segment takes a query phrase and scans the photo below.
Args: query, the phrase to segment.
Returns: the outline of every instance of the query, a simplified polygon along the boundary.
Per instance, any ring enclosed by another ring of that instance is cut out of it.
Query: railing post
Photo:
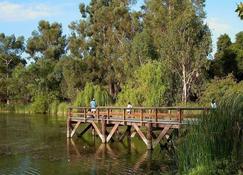
[[[97,108],[97,122],[99,122],[99,108]]]
[[[156,107],[155,112],[155,117],[156,127],[158,127],[158,109]]]
[[[182,109],[178,109],[178,116],[179,114],[178,119],[181,124],[182,120]]]
[[[158,109],[156,107],[155,112],[155,120],[157,124],[158,121]]]
[[[140,115],[141,125],[143,125],[143,109],[141,109],[140,113],[141,111]]]
[[[86,122],[87,114],[86,108],[84,108],[84,122]]]
[[[108,107],[107,109],[107,124],[109,124],[110,113],[110,109]]]
[[[125,126],[126,124],[126,109],[124,107],[123,112],[123,122]]]

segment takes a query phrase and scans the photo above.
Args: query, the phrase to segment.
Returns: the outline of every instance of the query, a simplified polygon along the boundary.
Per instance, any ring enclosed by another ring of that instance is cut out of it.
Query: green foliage
[[[92,99],[93,98],[95,98],[97,105],[102,106],[106,106],[110,104],[111,104],[111,98],[106,90],[97,85],[95,85],[91,83],[87,83],[85,86],[84,90],[80,91],[77,96],[76,101],[75,99],[74,105],[79,106],[89,106]]]
[[[36,95],[38,96],[34,97],[34,100],[31,106],[32,111],[35,113],[47,113],[48,109],[49,105],[48,107],[48,102],[47,100],[48,96],[46,95]]]
[[[242,48],[243,42],[243,32],[239,32],[236,36],[236,41],[233,43],[231,43],[229,36],[225,34],[220,36],[217,43],[217,47],[218,47],[217,51],[215,55],[215,59],[211,61],[209,72],[209,74],[210,78],[217,77],[221,77],[221,78],[226,76],[230,73],[234,73],[233,74],[239,82],[240,81],[243,80],[243,46]]]
[[[31,105],[31,111],[34,113],[49,113],[51,108],[54,107],[51,105],[50,104],[54,103],[53,105],[55,104],[56,105],[55,103],[57,103],[55,97],[55,95],[50,93],[51,94],[45,93],[41,93],[37,94],[37,95],[33,97],[33,101]]]
[[[227,95],[230,94],[238,93],[243,93],[243,82],[237,83],[232,75],[230,75],[225,78],[221,79],[216,79],[212,80],[208,83],[205,85],[205,89],[203,90],[202,95],[200,99],[200,102],[203,104],[207,104],[208,104],[208,106],[213,98],[217,100],[215,101],[219,101]]]
[[[62,115],[63,116],[67,114],[67,109],[69,105],[68,103],[63,102],[59,104],[58,107],[57,113],[58,115]]]
[[[61,24],[55,23],[50,24],[48,21],[41,20],[39,23],[38,28],[38,32],[36,31],[32,32],[32,37],[28,39],[27,44],[26,52],[30,54],[32,58],[36,61],[42,57],[46,58],[47,59],[58,60],[61,56],[61,55],[65,53],[66,42],[66,38],[62,34],[62,28]]]
[[[167,88],[165,67],[161,64],[158,62],[152,62],[145,64],[138,69],[130,79],[128,83],[128,84],[123,87],[121,92],[118,96],[118,105],[125,105],[129,102],[136,106],[160,106],[166,103],[165,95]]]
[[[49,113],[52,114],[57,114],[58,112],[59,101],[55,100],[49,105]]]
[[[205,171],[205,166],[209,175],[214,173],[225,174],[235,174],[237,168],[237,160],[239,160],[239,147],[241,143],[237,122],[243,122],[243,93],[235,93],[233,94],[225,95],[223,99],[220,101],[217,109],[212,111],[208,114],[204,114],[198,124],[191,127],[188,132],[186,136],[183,140],[178,146],[178,158],[180,163],[179,168],[181,173],[188,172],[192,170],[197,172],[198,170],[202,175]]]
[[[243,3],[242,2],[237,5],[237,9],[234,11],[237,12],[239,17],[243,20]]]

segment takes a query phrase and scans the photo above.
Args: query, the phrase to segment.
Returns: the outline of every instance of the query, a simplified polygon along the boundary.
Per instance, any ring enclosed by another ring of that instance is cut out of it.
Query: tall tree
[[[55,60],[59,60],[61,56],[65,53],[66,42],[66,38],[62,33],[62,28],[61,24],[55,23],[50,24],[48,21],[41,20],[43,21],[40,21],[38,27],[38,31],[34,31],[32,32],[32,36],[28,39],[27,44],[26,52],[36,61],[40,58],[45,57],[43,58]]]
[[[215,54],[214,59],[210,61],[210,68],[209,70],[210,78],[219,77],[223,77],[227,75],[236,71],[235,53],[230,48],[232,44],[230,37],[226,34],[222,34],[218,39],[217,44],[217,51]]]
[[[180,6],[181,7],[177,9],[175,5],[172,11],[176,11],[171,13],[176,15],[171,17],[169,21],[167,26],[167,30],[164,34],[164,43],[161,43],[161,57],[167,60],[169,66],[172,72],[174,72],[177,76],[179,80],[181,89],[181,98],[183,102],[187,103],[190,94],[194,93],[193,90],[200,85],[203,79],[204,73],[207,63],[207,57],[211,50],[211,41],[210,32],[208,26],[203,22],[204,16],[201,10],[204,2],[203,1],[197,4],[192,1],[179,1]]]
[[[9,89],[8,85],[11,74],[15,67],[20,63],[21,63],[25,64],[26,62],[21,57],[22,52],[23,54],[24,48],[24,37],[21,37],[23,36],[17,38],[13,35],[9,36],[4,35],[6,34],[1,33],[0,36],[0,70],[1,92],[1,100],[7,102],[8,105],[9,103]]]
[[[85,58],[87,61],[95,59],[94,63],[98,65],[94,65],[92,67],[99,66],[100,75],[103,75],[99,79],[102,83],[108,87],[110,95],[115,98],[120,88],[120,84],[124,81],[124,63],[128,58],[129,49],[132,37],[134,33],[132,21],[132,17],[129,11],[129,0],[92,0],[88,6],[81,4],[80,7],[80,11],[82,15],[82,20],[78,23],[72,23],[70,26],[73,32],[70,38],[69,46],[71,53],[78,57]]]

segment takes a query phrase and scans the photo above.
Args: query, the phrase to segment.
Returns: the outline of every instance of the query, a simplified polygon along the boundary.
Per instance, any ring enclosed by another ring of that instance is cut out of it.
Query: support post
[[[70,132],[70,127],[71,123],[70,122],[70,118],[68,116],[67,123],[67,138],[70,138],[71,137]]]
[[[72,109],[70,106],[68,109],[67,123],[67,138],[70,138],[71,136],[70,129],[71,131],[70,125],[71,127],[71,119],[72,113]]]
[[[106,143],[106,127],[107,123],[105,122],[107,122],[105,116],[101,122],[102,128],[102,143]]]
[[[150,122],[148,122],[147,127],[147,149],[152,150],[153,149],[152,140],[152,123]]]
[[[86,122],[87,114],[86,107],[84,110],[84,122]]]

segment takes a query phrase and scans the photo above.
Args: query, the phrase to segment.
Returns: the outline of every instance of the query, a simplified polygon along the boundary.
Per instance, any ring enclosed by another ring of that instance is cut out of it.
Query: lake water
[[[47,175],[65,175],[88,174],[97,175],[106,174],[119,174],[123,175],[128,174],[176,174],[176,170],[173,155],[168,151],[160,148],[159,146],[152,152],[147,151],[143,142],[137,137],[132,138],[131,141],[125,139],[122,143],[117,141],[109,144],[101,144],[100,139],[89,134],[85,135],[81,138],[74,137],[73,139],[66,139],[66,117],[61,117],[38,115],[6,114],[0,114],[0,175],[36,175],[40,174]]]

